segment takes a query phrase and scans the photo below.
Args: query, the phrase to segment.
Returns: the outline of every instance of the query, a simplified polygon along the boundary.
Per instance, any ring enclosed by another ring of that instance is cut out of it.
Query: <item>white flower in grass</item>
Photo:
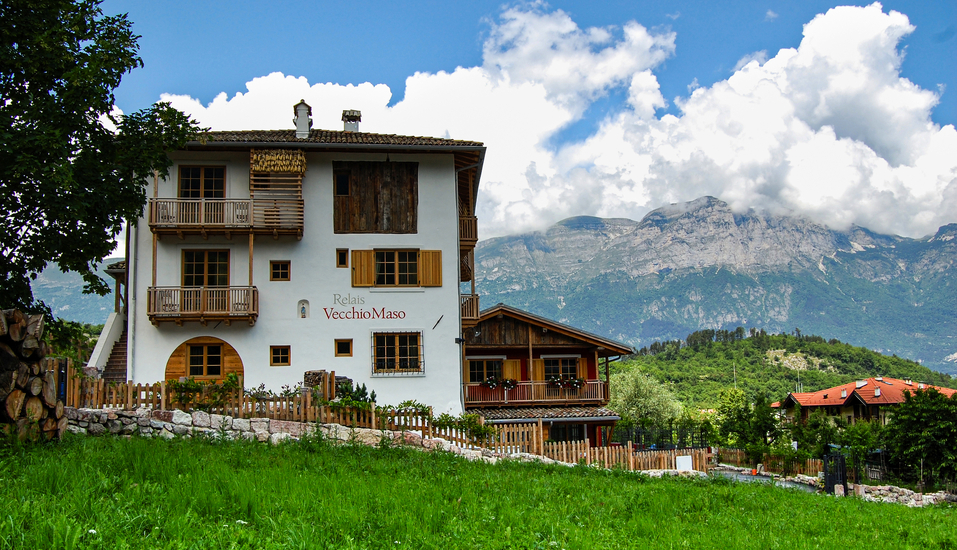
[[[93,529],[89,529],[88,532],[89,534],[93,534],[93,535],[97,534],[97,531]]]
[[[241,520],[236,520],[236,524],[243,525],[247,525],[248,523],[248,522]]]

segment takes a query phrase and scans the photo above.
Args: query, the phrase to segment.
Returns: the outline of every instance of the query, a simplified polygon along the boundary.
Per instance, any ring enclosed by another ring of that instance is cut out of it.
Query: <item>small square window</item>
[[[270,281],[290,281],[290,261],[270,261]]]
[[[350,196],[350,187],[349,183],[350,175],[349,171],[339,171],[334,174],[334,192],[335,196]]]
[[[290,350],[290,346],[286,345],[284,346],[270,346],[270,366],[289,366],[291,363]]]
[[[335,357],[351,357],[353,354],[353,339],[336,339],[335,342]]]
[[[348,268],[348,249],[336,249],[336,268]]]

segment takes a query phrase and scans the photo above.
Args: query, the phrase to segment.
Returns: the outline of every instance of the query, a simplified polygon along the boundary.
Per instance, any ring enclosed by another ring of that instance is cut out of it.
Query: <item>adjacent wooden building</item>
[[[610,429],[620,417],[606,407],[609,399],[609,363],[634,352],[625,344],[596,335],[502,304],[481,311],[476,325],[471,329],[464,330],[463,399],[467,411],[481,414],[487,421],[506,423],[541,421],[548,426],[550,439],[558,441],[577,441],[587,438],[595,444],[601,444],[603,427]]]

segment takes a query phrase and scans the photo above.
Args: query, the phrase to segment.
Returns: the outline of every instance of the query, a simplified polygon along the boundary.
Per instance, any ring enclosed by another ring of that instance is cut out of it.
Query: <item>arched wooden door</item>
[[[165,373],[165,380],[179,380],[183,378],[193,378],[197,380],[222,380],[227,374],[234,373],[240,377],[244,376],[244,368],[240,356],[232,346],[223,340],[213,337],[197,337],[186,341],[176,348],[168,360]]]

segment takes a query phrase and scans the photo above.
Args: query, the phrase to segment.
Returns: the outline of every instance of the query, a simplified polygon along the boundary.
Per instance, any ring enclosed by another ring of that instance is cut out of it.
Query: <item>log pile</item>
[[[27,315],[16,309],[0,311],[0,429],[7,434],[14,434],[21,440],[32,440],[60,438],[67,428],[68,420],[64,414],[64,403],[58,399],[56,372],[52,368],[53,362],[45,360],[48,350],[47,344],[43,341],[44,315]]]

